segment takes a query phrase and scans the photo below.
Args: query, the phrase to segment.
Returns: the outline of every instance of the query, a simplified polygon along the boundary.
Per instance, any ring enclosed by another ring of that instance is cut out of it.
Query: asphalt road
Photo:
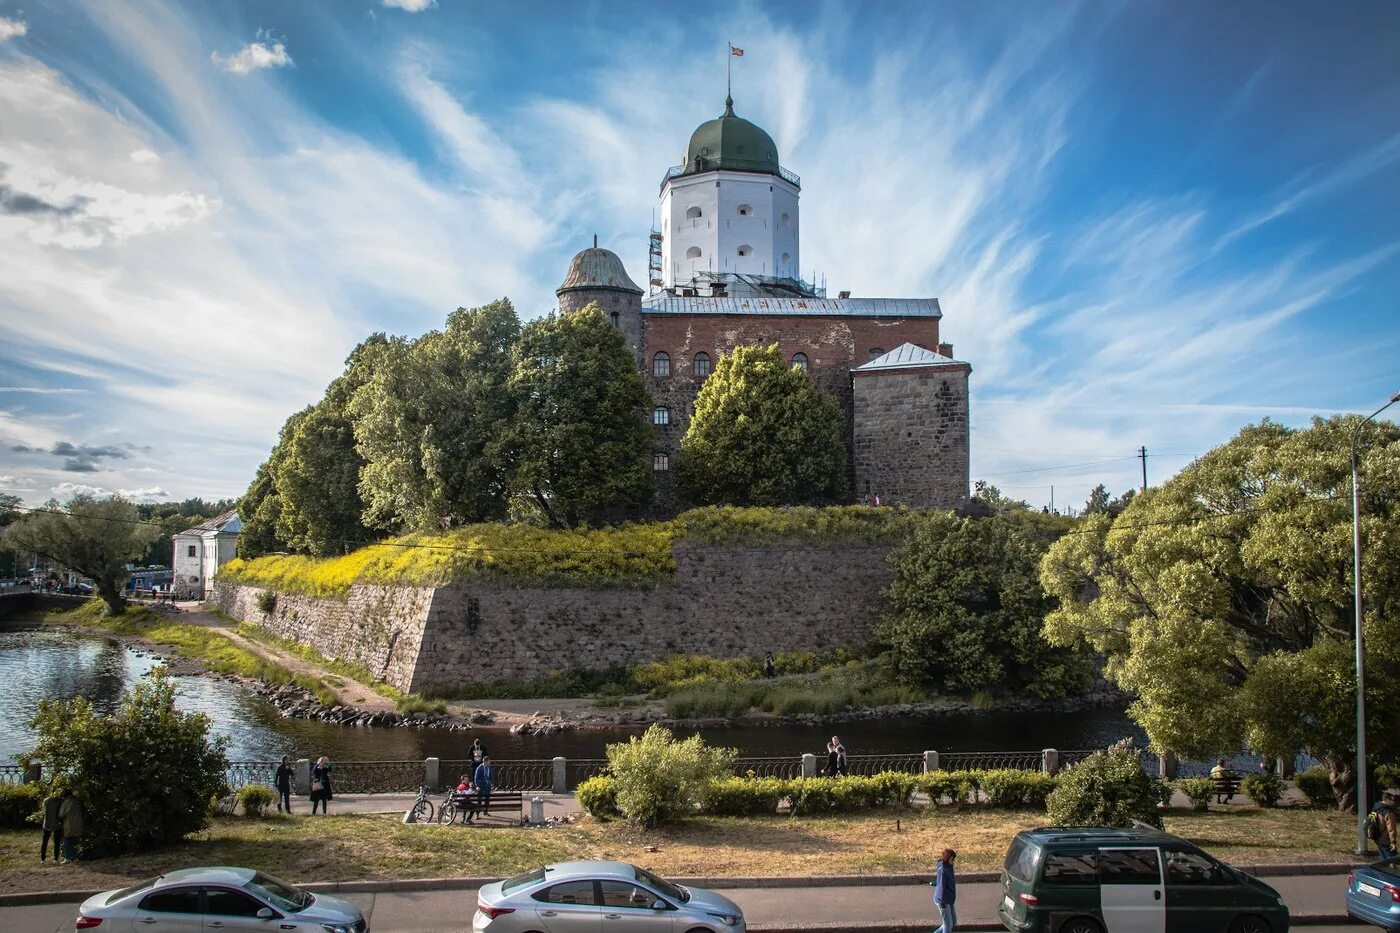
[[[829,930],[857,929],[865,925],[884,924],[892,928],[931,929],[935,926],[927,886],[815,887],[720,889],[742,906],[751,927],[774,930],[824,926]],[[469,928],[475,902],[475,890],[347,894],[343,896],[365,910],[374,933],[458,933]],[[1344,915],[1343,894],[1345,875],[1266,878],[1281,893],[1294,915]],[[0,929],[9,933],[54,933],[72,931],[76,904],[0,908]],[[959,886],[960,927],[994,923],[999,887],[995,884],[967,884]],[[1313,931],[1362,929],[1356,926],[1318,926],[1305,928]]]

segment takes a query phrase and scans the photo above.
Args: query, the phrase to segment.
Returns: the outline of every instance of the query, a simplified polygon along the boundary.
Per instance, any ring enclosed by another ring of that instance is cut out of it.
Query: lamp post
[[[1400,392],[1396,392],[1387,403],[1357,424],[1352,433],[1350,449],[1352,480],[1354,606],[1355,620],[1356,706],[1356,725],[1357,775],[1356,782],[1357,820],[1356,854],[1366,854],[1369,850],[1366,827],[1368,795],[1367,790],[1365,715],[1365,684],[1362,583],[1361,578],[1361,540],[1359,522],[1359,508],[1357,442],[1361,428],[1391,405],[1400,402]]]

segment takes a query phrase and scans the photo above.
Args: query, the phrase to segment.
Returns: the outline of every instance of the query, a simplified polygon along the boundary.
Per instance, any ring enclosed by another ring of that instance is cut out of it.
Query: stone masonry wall
[[[362,662],[400,689],[449,688],[471,681],[529,680],[555,671],[632,665],[683,652],[723,657],[760,656],[764,653],[867,644],[882,606],[881,591],[889,582],[888,547],[706,547],[679,545],[675,578],[669,584],[643,589],[519,588],[464,583],[433,589],[355,587],[347,601],[280,595],[272,619],[264,621],[256,606],[257,587],[218,586],[219,605],[232,617],[257,622],[328,654]]]
[[[232,618],[254,623],[280,636],[305,644],[324,655],[364,665],[377,676],[400,689],[410,690],[426,623],[434,595],[433,588],[355,585],[344,601],[279,592],[272,613],[265,615],[256,604],[261,587],[215,584],[215,600],[223,612]]]
[[[969,491],[968,367],[946,365],[921,369],[889,370],[857,373],[854,378],[854,459],[858,496],[878,496],[882,504],[918,507],[959,508],[967,502]]]

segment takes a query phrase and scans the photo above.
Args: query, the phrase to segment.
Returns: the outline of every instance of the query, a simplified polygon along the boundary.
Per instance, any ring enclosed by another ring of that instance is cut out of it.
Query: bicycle
[[[432,822],[434,818],[434,806],[428,798],[428,789],[424,784],[420,789],[417,797],[410,809],[410,822]]]

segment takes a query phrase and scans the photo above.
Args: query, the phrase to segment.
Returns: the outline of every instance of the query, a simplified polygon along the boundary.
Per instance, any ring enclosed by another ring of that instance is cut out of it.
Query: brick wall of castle
[[[642,663],[678,653],[696,653],[719,657],[760,656],[764,653],[868,644],[882,605],[881,592],[891,579],[887,547],[843,547],[782,546],[754,548],[681,545],[676,548],[677,572],[666,584],[643,589],[521,588],[464,583],[438,588],[355,587],[346,601],[279,594],[274,612],[266,618],[257,608],[258,587],[223,585],[216,587],[219,606],[232,617],[258,623],[327,654],[361,662],[403,691],[456,687],[465,682],[522,681],[569,669],[599,670]]]
[[[920,369],[866,371],[854,376],[854,458],[858,496],[878,496],[882,504],[924,507],[959,508],[966,503],[969,491],[968,367],[947,365]]]

